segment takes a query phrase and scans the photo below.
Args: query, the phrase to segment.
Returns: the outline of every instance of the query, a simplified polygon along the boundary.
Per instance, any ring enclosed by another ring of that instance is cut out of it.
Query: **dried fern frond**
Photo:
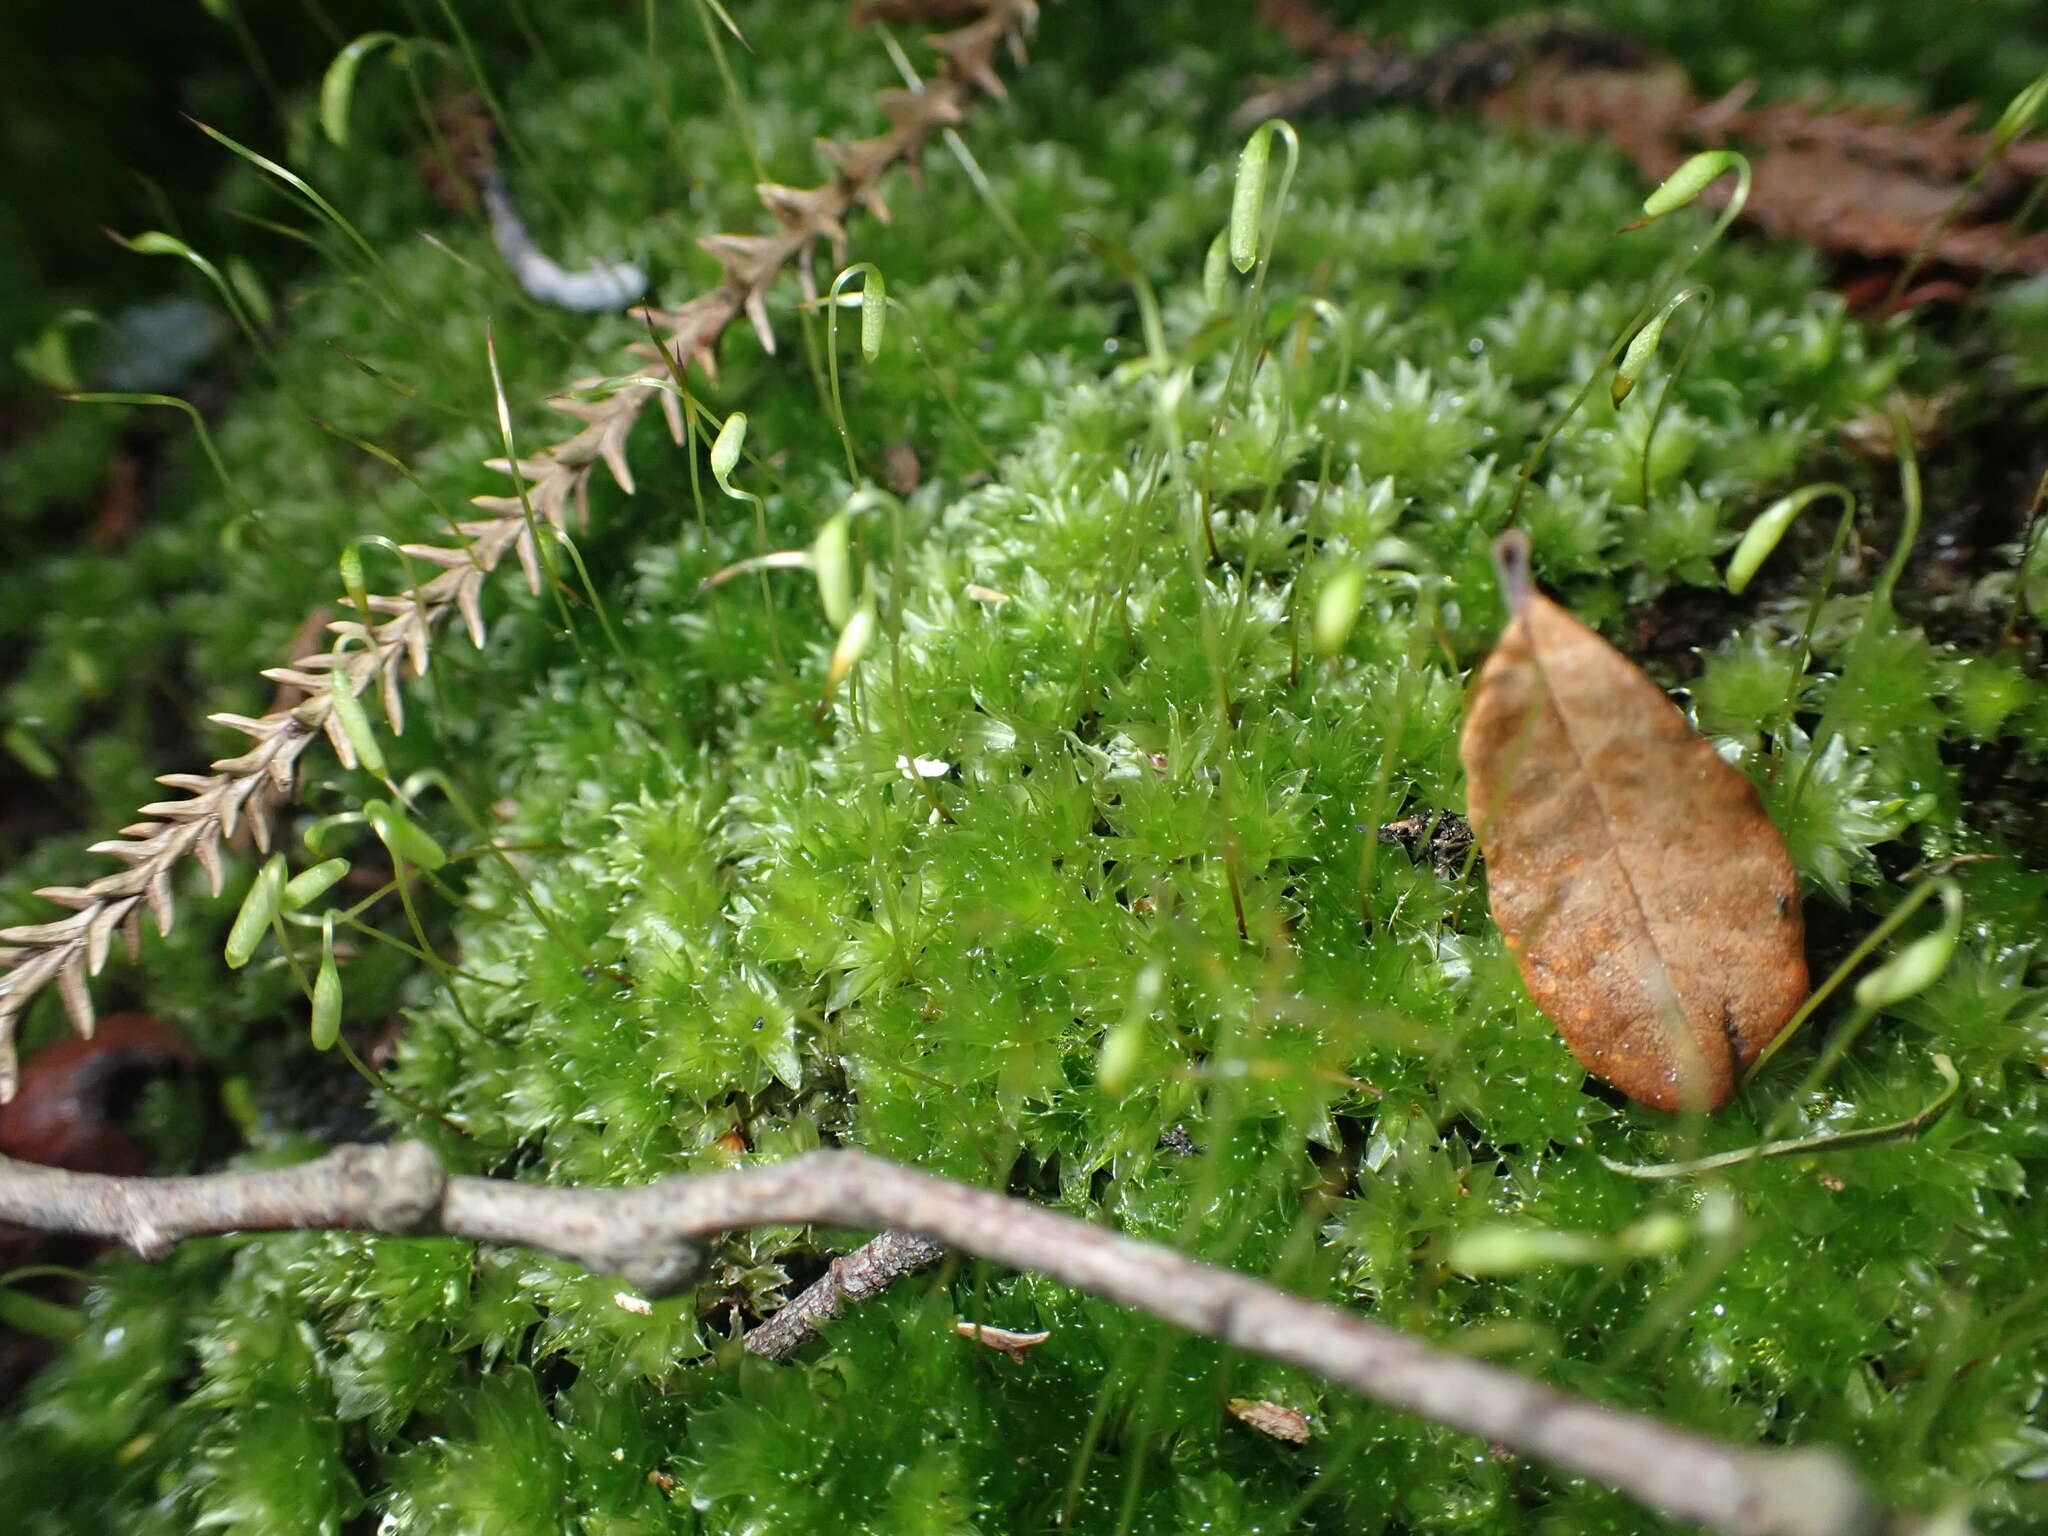
[[[814,189],[764,185],[756,189],[777,226],[772,234],[713,234],[700,242],[724,270],[719,286],[671,310],[648,309],[668,358],[599,401],[560,396],[550,403],[582,424],[572,436],[515,461],[493,458],[485,466],[514,479],[513,493],[472,497],[487,517],[459,524],[462,546],[405,545],[403,553],[440,573],[408,593],[367,598],[370,614],[330,622],[337,647],[262,673],[305,694],[300,702],[257,718],[217,713],[210,720],[253,738],[249,751],[213,762],[208,775],[169,774],[157,781],[185,795],[141,807],[142,820],[89,850],[121,860],[125,868],[78,887],[47,887],[35,893],[72,911],[60,920],[0,929],[0,1103],[12,1098],[16,1088],[15,1028],[26,1008],[53,984],[77,1032],[90,1037],[95,1016],[88,980],[102,969],[117,932],[134,953],[145,906],[160,932],[169,933],[175,918],[173,875],[188,858],[201,864],[217,896],[222,885],[220,843],[245,824],[260,849],[269,849],[278,810],[293,793],[298,760],[315,738],[326,734],[345,767],[356,757],[334,710],[334,696],[377,688],[394,731],[403,725],[402,681],[426,671],[435,632],[450,614],[459,614],[474,644],[484,641],[481,587],[509,552],[515,555],[533,591],[541,586],[540,524],[564,530],[571,515],[586,523],[590,480],[600,463],[628,495],[634,491],[626,440],[650,398],[660,398],[677,441],[684,428],[666,370],[698,361],[711,373],[718,343],[735,318],[746,314],[767,350],[775,350],[766,297],[778,276],[793,264],[809,293],[811,249],[822,240],[841,258],[847,217],[858,204],[888,219],[878,182],[893,166],[914,165],[932,135],[960,121],[977,91],[1002,96],[994,59],[1005,46],[1017,57],[1037,15],[1036,0],[981,0],[955,9],[975,19],[928,40],[941,61],[935,75],[912,90],[890,89],[877,95],[891,128],[876,138],[818,145],[835,175]]]

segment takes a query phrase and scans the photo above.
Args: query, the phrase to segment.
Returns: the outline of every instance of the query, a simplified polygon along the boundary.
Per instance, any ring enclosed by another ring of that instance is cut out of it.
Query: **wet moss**
[[[1116,1224],[1681,1423],[1744,1440],[1841,1444],[1898,1500],[1973,1500],[1988,1527],[2018,1529],[2038,1510],[2039,1266],[2048,1000],[2036,951],[2044,849],[1974,817],[1961,754],[1995,748],[2035,761],[2048,702],[2034,669],[1927,635],[1909,582],[1895,607],[1869,598],[1871,563],[1837,576],[1802,679],[1795,651],[1823,549],[1789,546],[1780,601],[1730,605],[1690,685],[1700,721],[1761,782],[1807,883],[1822,971],[1894,904],[1902,870],[1962,858],[1965,941],[1937,984],[1880,1017],[1822,1085],[1801,1091],[1837,1009],[1699,1134],[1593,1091],[1521,991],[1476,887],[1377,849],[1374,828],[1408,808],[1456,806],[1462,680],[1502,617],[1484,563],[1522,456],[1699,224],[1680,219],[1617,238],[1643,192],[1613,156],[1401,113],[1309,133],[1263,298],[1204,299],[1202,258],[1228,210],[1233,146],[1170,103],[1228,100],[1243,61],[1175,42],[1098,94],[1095,26],[1051,15],[1040,60],[970,134],[977,159],[1031,244],[1020,251],[956,167],[938,163],[856,242],[904,304],[872,364],[842,336],[846,421],[864,479],[907,442],[921,483],[853,523],[884,625],[851,684],[819,713],[833,633],[803,572],[698,589],[756,546],[751,517],[650,431],[636,445],[637,497],[600,491],[584,552],[620,650],[586,607],[494,590],[489,647],[443,642],[396,765],[441,768],[513,856],[492,861],[432,792],[420,813],[460,856],[427,918],[464,977],[347,967],[352,1037],[402,1019],[391,1081],[460,1129],[379,1100],[388,1130],[428,1137],[456,1166],[570,1183],[628,1182],[845,1142]],[[767,1367],[731,1343],[851,1236],[777,1231],[729,1239],[693,1293],[633,1312],[607,1280],[531,1255],[317,1234],[195,1244],[164,1271],[110,1265],[80,1345],[41,1379],[0,1438],[0,1478],[44,1488],[47,1529],[185,1520],[237,1530],[1024,1530],[1638,1531],[1643,1517],[1610,1495],[1035,1279],[964,1261],[857,1311],[797,1366]],[[1630,607],[1703,588],[1752,511],[1803,475],[1842,472],[1888,509],[1890,472],[1842,465],[1836,432],[1903,382],[1932,391],[1957,377],[1950,348],[1844,319],[1808,256],[1738,243],[1702,263],[1721,299],[1660,426],[1641,504],[1651,390],[1566,425],[1524,508],[1542,578],[1625,645]],[[390,154],[317,152],[312,165],[382,245],[424,328],[356,282],[304,289],[285,345],[295,386],[354,434],[395,443],[445,506],[460,506],[493,446],[480,338],[492,318],[522,442],[544,441],[543,392],[631,339],[626,323],[533,317],[405,235],[422,208]],[[210,702],[235,708],[355,532],[431,538],[435,510],[398,478],[310,427],[291,396],[248,392],[220,431],[232,472],[307,568],[216,544],[233,508],[198,483],[119,582],[169,584]],[[707,59],[679,48],[650,73],[633,29],[586,26],[555,41],[562,80],[520,111],[549,203],[584,215],[561,239],[658,251],[671,300],[706,277],[690,237],[743,223],[751,172]],[[802,549],[855,490],[807,355],[823,327],[785,317],[778,358],[734,335],[711,404],[744,411],[772,541]],[[799,182],[810,133],[865,123],[888,62],[826,7],[786,9],[754,29],[748,117],[771,174]],[[226,992],[201,902],[150,951],[151,1000],[229,1064],[255,1050],[316,1070],[289,975],[268,960]],[[1964,1074],[1963,1102],[1917,1142],[1658,1186],[1607,1167],[1909,1115],[1935,1094],[1935,1050]],[[1500,1225],[1596,1238],[1594,1259],[1459,1270],[1457,1240]],[[147,640],[119,610],[57,622],[16,689],[59,697],[69,654]],[[1305,598],[1348,567],[1366,570],[1357,624],[1327,660],[1307,640]],[[1262,1440],[1223,1411],[1229,1397],[1271,1398],[1312,1415],[1309,1447]],[[1137,259],[1161,301],[1168,367],[1150,361],[1132,288],[1081,230]],[[645,169],[655,88],[676,104],[695,179]],[[955,1337],[955,1316],[1054,1334],[1023,1366]],[[373,785],[323,766],[305,816],[359,807]],[[332,357],[336,340],[420,393],[399,395]],[[38,884],[76,868],[65,848],[34,856]],[[137,785],[99,786],[120,821]]]

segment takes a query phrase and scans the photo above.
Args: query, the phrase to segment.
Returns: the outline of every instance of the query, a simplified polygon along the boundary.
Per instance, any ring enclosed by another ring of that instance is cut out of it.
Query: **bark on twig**
[[[1826,1449],[1773,1450],[1734,1445],[1588,1400],[1250,1278],[1028,1203],[941,1179],[854,1151],[818,1152],[773,1166],[663,1180],[637,1189],[568,1189],[446,1174],[423,1144],[344,1147],[296,1168],[162,1180],[86,1175],[0,1161],[0,1221],[120,1241],[153,1258],[187,1236],[236,1230],[347,1229],[392,1233],[430,1232],[551,1251],[660,1295],[688,1283],[700,1260],[699,1239],[736,1228],[798,1224],[876,1228],[915,1236],[1082,1289],[1231,1345],[1298,1366],[1369,1396],[1613,1487],[1665,1515],[1736,1536],[1880,1536],[1912,1529],[1879,1506],[1845,1462]]]
[[[774,1361],[785,1361],[820,1333],[822,1325],[839,1317],[847,1303],[863,1301],[882,1292],[898,1280],[937,1263],[946,1253],[944,1246],[908,1232],[889,1229],[850,1253],[832,1260],[825,1275],[744,1336],[746,1350]]]

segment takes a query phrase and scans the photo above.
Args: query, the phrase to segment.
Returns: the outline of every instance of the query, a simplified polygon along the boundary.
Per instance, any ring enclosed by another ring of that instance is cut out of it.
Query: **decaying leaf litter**
[[[1777,1035],[1808,992],[1797,874],[1749,779],[1721,758],[1641,670],[1534,587],[1528,536],[1513,530],[1497,541],[1493,557],[1511,618],[1476,680],[1460,749],[1469,782],[1469,814],[1486,855],[1491,907],[1530,994],[1586,1068],[1634,1098],[1663,1110],[1712,1110],[1727,1100],[1742,1069]]]

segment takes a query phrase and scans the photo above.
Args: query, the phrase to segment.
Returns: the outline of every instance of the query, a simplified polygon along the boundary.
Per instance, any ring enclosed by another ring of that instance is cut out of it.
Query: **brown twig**
[[[903,1278],[935,1264],[946,1255],[944,1246],[909,1232],[889,1229],[850,1253],[832,1260],[825,1275],[744,1336],[744,1347],[750,1352],[775,1361],[787,1360],[819,1334],[823,1325],[839,1317],[847,1304],[870,1299]]]
[[[78,1034],[91,1036],[95,1014],[88,981],[102,969],[117,932],[134,954],[144,906],[163,934],[174,921],[173,875],[188,857],[205,868],[216,896],[221,888],[220,844],[243,824],[267,852],[276,813],[294,789],[298,759],[319,735],[327,734],[343,767],[355,767],[355,755],[333,707],[334,696],[378,688],[394,732],[403,726],[401,682],[426,670],[434,634],[448,615],[459,612],[474,643],[482,646],[481,585],[511,552],[538,593],[545,561],[539,529],[566,530],[571,511],[587,526],[589,486],[600,463],[627,495],[635,489],[625,450],[629,434],[650,399],[660,398],[673,436],[681,442],[684,422],[668,373],[697,360],[710,372],[724,331],[744,313],[768,351],[775,351],[766,298],[773,283],[792,265],[811,295],[811,251],[821,239],[843,260],[846,220],[858,205],[887,220],[879,182],[895,165],[915,165],[929,138],[960,121],[975,93],[1004,94],[993,61],[1005,46],[1016,59],[1037,13],[1036,0],[973,0],[974,21],[928,39],[941,60],[935,76],[912,89],[885,89],[876,99],[891,123],[887,133],[846,144],[818,140],[820,154],[836,173],[815,189],[764,184],[756,190],[779,227],[766,235],[715,234],[699,241],[725,272],[720,285],[672,310],[645,311],[662,331],[661,353],[645,343],[633,349],[656,365],[597,400],[560,396],[549,403],[583,424],[571,437],[516,460],[493,458],[485,466],[515,479],[513,494],[472,497],[488,517],[458,524],[459,546],[403,545],[407,559],[438,574],[401,594],[368,596],[366,613],[328,623],[338,646],[262,674],[305,695],[300,703],[256,718],[218,713],[209,719],[254,739],[250,751],[213,762],[207,775],[171,774],[157,779],[185,797],[145,805],[141,820],[88,850],[118,858],[128,867],[78,887],[47,887],[35,893],[73,911],[59,920],[0,929],[0,1104],[14,1096],[14,1025],[32,1001],[53,983]]]
[[[818,1152],[776,1165],[698,1176],[674,1176],[635,1190],[561,1188],[446,1174],[423,1143],[346,1147],[294,1168],[163,1179],[86,1175],[0,1161],[0,1221],[121,1241],[150,1258],[192,1235],[254,1230],[337,1229],[443,1235],[540,1249],[625,1278],[650,1295],[672,1292],[688,1283],[700,1264],[699,1239],[738,1228],[795,1224],[884,1228],[1057,1280],[1234,1346],[1300,1367],[1374,1398],[1623,1491],[1661,1514],[1735,1536],[1879,1536],[1913,1529],[1878,1505],[1846,1463],[1825,1449],[1773,1450],[1734,1445],[1555,1389],[1507,1369],[1097,1225],[851,1151]]]

